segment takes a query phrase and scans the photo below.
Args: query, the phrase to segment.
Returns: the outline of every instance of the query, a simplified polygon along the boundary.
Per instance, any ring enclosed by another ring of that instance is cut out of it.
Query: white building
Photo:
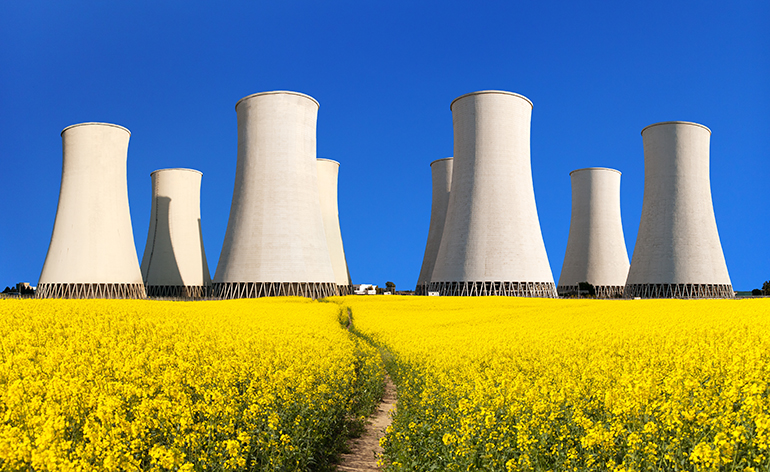
[[[353,286],[353,293],[357,295],[375,295],[377,290],[377,285],[367,284],[357,284]]]

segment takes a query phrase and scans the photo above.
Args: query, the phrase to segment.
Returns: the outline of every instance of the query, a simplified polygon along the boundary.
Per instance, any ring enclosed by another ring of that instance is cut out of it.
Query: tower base
[[[594,285],[595,293],[595,298],[622,298],[624,293],[624,286],[620,285]],[[573,295],[578,295],[579,290],[578,285],[565,285],[557,287],[557,291],[560,297],[563,297]]]
[[[339,296],[344,296],[353,294],[354,290],[352,285],[337,285],[338,293]]]
[[[625,286],[624,295],[627,298],[730,298],[734,298],[734,293],[731,284],[631,284]]]
[[[209,296],[211,290],[211,286],[180,286],[148,285],[146,287],[148,297],[165,298],[183,298],[187,299],[198,298],[205,298]]]
[[[48,298],[71,299],[142,299],[146,298],[145,285],[141,284],[101,283],[44,283],[37,286],[35,297],[41,299]]]
[[[464,281],[460,282],[432,282],[429,287],[429,291],[434,292],[439,292],[439,296],[504,296],[527,297],[558,298],[557,292],[554,283],[550,282],[479,282]]]
[[[222,282],[220,283],[214,283],[212,287],[212,297],[222,299],[255,298],[279,296],[297,296],[315,299],[328,297],[338,295],[337,285],[331,282]]]

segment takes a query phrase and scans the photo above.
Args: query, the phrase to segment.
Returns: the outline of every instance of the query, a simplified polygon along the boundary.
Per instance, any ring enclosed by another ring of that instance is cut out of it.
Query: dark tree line
[[[14,293],[18,293],[21,295],[32,295],[36,292],[31,287],[22,284],[17,286],[19,291],[17,292],[16,288],[12,288],[8,286],[1,292],[4,294]]]
[[[757,296],[763,295],[768,296],[770,296],[770,281],[765,281],[763,284],[761,289],[756,289],[752,290],[752,295]]]

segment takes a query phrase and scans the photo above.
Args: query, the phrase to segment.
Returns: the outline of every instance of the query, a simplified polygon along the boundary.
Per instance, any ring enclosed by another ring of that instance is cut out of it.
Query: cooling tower
[[[128,199],[126,165],[130,132],[121,126],[105,123],[82,123],[67,127],[61,133],[63,144],[63,162],[61,186],[56,216],[50,244],[40,278],[36,294],[37,298],[145,298],[145,292],[133,238]]]
[[[152,185],[152,203],[150,224],[141,269],[148,296],[184,298],[199,298],[207,296],[211,285],[211,281],[202,239],[200,212],[200,190],[202,173],[196,170],[175,168],[157,170],[151,173]]]
[[[319,195],[324,229],[337,287],[340,295],[352,295],[353,289],[344,251],[338,213],[338,182],[339,162],[327,159],[317,159],[317,164]]]
[[[651,125],[642,130],[645,161],[645,179],[643,207],[638,234],[625,289],[626,297],[659,298],[730,298],[734,296],[716,225],[710,188],[709,165],[710,130],[701,124],[685,122],[664,122]]]
[[[597,297],[605,298],[622,296],[626,279],[628,275],[629,263],[622,226],[620,207],[620,181],[621,173],[617,170],[605,168],[586,168],[572,171],[570,175],[572,187],[572,209],[568,244],[557,289],[560,295],[577,292],[579,283],[588,282],[594,286]]]
[[[451,188],[444,229],[429,289],[444,295],[490,295],[556,297],[556,292],[538,220],[530,165],[530,123],[532,104],[527,98],[510,92],[482,91],[461,96],[452,102],[454,134],[454,155]]]
[[[318,188],[316,156],[316,121],[319,104],[312,97],[294,92],[277,91],[254,94],[241,99],[236,105],[238,128],[237,166],[233,197],[227,229],[213,284],[213,296],[224,298],[247,298],[292,295],[316,298],[336,295],[337,288],[323,225]]]
[[[453,157],[435,160],[430,164],[432,177],[432,196],[431,215],[428,236],[422,265],[415,290],[415,295],[426,295],[428,290],[440,245],[446,218],[452,179],[452,169]]]

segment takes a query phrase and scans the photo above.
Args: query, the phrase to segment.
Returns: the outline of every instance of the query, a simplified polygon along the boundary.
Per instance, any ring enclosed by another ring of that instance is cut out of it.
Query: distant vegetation
[[[757,288],[752,290],[751,294],[754,296],[770,296],[770,281],[765,281],[763,284],[761,289]]]

